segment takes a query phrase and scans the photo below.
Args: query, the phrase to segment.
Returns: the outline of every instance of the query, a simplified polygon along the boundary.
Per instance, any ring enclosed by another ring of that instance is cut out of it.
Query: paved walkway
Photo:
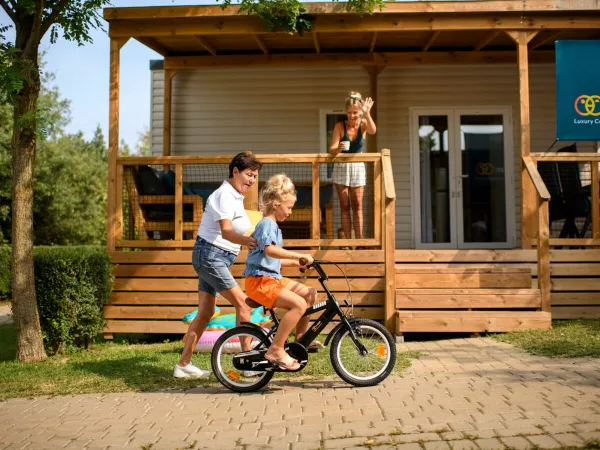
[[[419,450],[450,449],[557,448],[570,445],[581,446],[587,440],[600,439],[600,359],[550,359],[531,356],[510,346],[487,339],[474,338],[399,345],[403,349],[419,350],[427,353],[402,377],[392,377],[377,387],[357,389],[338,381],[298,384],[274,380],[267,389],[255,394],[237,395],[220,388],[200,388],[182,393],[159,393],[88,395],[53,398],[15,399],[0,403],[0,449],[163,449],[167,450],[200,448],[221,449],[349,449],[362,448]]]

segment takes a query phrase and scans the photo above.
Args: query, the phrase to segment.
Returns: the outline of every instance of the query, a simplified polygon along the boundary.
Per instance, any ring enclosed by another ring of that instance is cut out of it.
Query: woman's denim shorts
[[[236,259],[237,255],[222,249],[211,244],[203,239],[198,237],[195,243],[192,256],[192,260],[193,266],[199,278],[198,286],[198,290],[217,296],[218,292],[236,287],[237,283],[230,272],[229,268]]]

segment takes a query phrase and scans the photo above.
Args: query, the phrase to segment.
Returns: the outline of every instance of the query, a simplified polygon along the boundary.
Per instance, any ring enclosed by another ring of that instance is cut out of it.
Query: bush
[[[10,259],[11,251],[9,246],[0,246],[0,300],[10,299],[11,295],[11,273]]]
[[[103,307],[108,301],[112,291],[112,268],[110,260],[103,248],[95,247],[36,247],[34,253],[35,285],[39,312],[45,347],[49,353],[57,353],[74,346],[87,347],[104,326]]]

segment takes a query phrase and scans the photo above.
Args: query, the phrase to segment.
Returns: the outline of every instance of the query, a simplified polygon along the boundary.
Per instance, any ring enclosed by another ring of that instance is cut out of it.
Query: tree
[[[35,245],[60,245],[101,244],[106,243],[106,225],[107,179],[108,165],[92,142],[86,142],[81,132],[74,134],[64,135],[56,139],[49,139],[40,143],[36,160],[34,189],[35,195],[33,216],[35,225],[34,234]]]
[[[150,131],[148,127],[144,125],[143,131],[138,133],[138,138],[135,147],[137,156],[141,156],[146,157],[151,156],[151,151],[150,146],[151,140]]]
[[[40,87],[39,46],[46,33],[50,33],[51,44],[56,41],[61,31],[65,38],[83,44],[91,41],[90,29],[101,27],[99,8],[109,4],[109,0],[0,0],[0,4],[14,24],[16,33],[14,45],[7,42],[2,34],[6,32],[6,27],[0,28],[0,96],[8,100],[13,107],[13,124],[11,148],[12,166],[12,249],[11,262],[12,268],[13,314],[17,335],[17,360],[24,362],[40,361],[46,357],[43,345],[35,294],[33,263],[33,179],[40,112],[38,106]]]

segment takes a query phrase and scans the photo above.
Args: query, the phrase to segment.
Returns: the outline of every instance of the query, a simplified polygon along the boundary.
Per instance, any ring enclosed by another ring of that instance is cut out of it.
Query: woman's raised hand
[[[373,99],[370,97],[369,97],[365,99],[362,109],[364,114],[370,114],[371,109],[374,103]]]

